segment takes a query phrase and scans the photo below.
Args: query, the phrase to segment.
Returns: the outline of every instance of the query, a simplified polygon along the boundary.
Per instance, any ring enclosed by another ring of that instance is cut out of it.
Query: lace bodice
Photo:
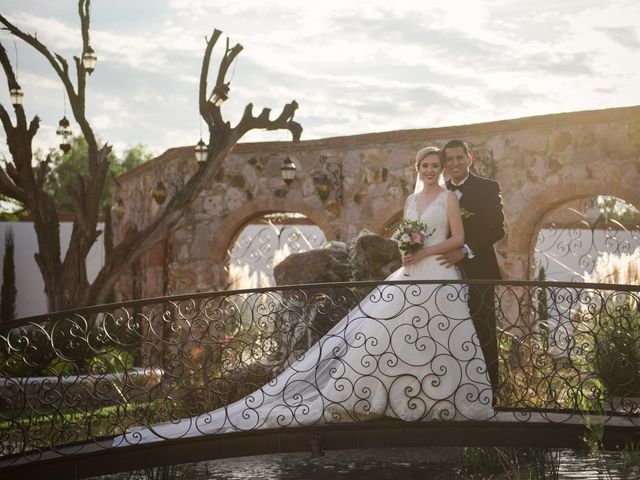
[[[448,219],[448,191],[444,190],[432,201],[420,215],[418,214],[417,199],[417,195],[413,194],[408,197],[405,215],[405,217],[411,220],[417,220],[427,225],[429,231],[434,230],[433,234],[426,240],[426,245],[433,245],[445,241],[449,236],[450,231]]]

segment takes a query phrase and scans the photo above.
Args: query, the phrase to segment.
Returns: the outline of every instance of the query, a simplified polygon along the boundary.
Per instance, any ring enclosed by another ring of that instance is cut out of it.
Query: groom
[[[451,140],[443,148],[445,170],[450,179],[447,183],[447,188],[455,192],[460,202],[465,236],[465,245],[440,255],[437,259],[443,265],[461,264],[468,279],[501,279],[494,244],[504,236],[504,218],[499,184],[495,181],[474,175],[470,171],[473,159],[466,143],[460,140]],[[496,288],[492,285],[475,285],[471,284],[469,296],[469,309],[482,347],[493,392],[494,404],[498,391],[498,360],[495,307],[494,302]]]

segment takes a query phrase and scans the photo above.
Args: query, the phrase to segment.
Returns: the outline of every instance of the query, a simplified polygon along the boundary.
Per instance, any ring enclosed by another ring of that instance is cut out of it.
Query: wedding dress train
[[[408,421],[431,420],[485,420],[493,417],[492,392],[483,356],[466,301],[466,291],[461,285],[431,284],[379,285],[298,360],[277,377],[251,394],[223,408],[176,422],[132,429],[114,440],[115,446],[152,442],[167,438],[181,438],[202,435],[278,427],[290,427],[337,422],[361,421],[386,416]],[[425,223],[435,232],[426,242],[432,245],[444,241],[449,236],[446,190],[419,216],[414,195],[409,198],[405,216]],[[423,280],[459,280],[457,269],[443,267],[432,257],[428,257],[406,269],[401,267],[386,280],[392,281]]]

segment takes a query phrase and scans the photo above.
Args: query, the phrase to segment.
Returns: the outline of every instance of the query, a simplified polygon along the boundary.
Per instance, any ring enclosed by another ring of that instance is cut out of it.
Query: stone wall
[[[228,250],[244,224],[269,212],[288,211],[302,213],[323,229],[328,240],[350,240],[363,228],[384,235],[384,228],[401,215],[404,200],[414,185],[413,157],[420,148],[433,144],[441,146],[451,138],[464,138],[483,159],[480,170],[494,176],[501,184],[508,235],[497,245],[500,264],[506,279],[530,279],[529,257],[544,215],[561,204],[577,198],[598,194],[616,196],[640,209],[640,107],[623,108],[558,114],[461,126],[377,133],[306,141],[296,145],[283,142],[264,142],[237,145],[210,187],[203,192],[175,231],[141,260],[136,276],[123,279],[118,289],[119,299],[131,298],[133,290],[143,297],[220,289],[228,285],[224,269]],[[178,189],[198,168],[190,146],[172,149],[121,177],[113,188],[114,200],[122,197],[126,206],[125,217],[114,222],[115,242],[119,241],[129,228],[141,228],[162,208],[148,195],[158,180],[162,180],[169,190]],[[342,168],[343,182],[337,182],[323,201],[317,187],[323,177],[332,178],[331,171],[338,165]],[[297,166],[296,180],[288,188],[281,179],[280,166],[288,154]]]

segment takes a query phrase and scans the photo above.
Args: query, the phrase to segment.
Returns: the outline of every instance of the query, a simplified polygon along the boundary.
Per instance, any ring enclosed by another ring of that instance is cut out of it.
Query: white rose
[[[407,234],[406,233],[401,236],[400,241],[404,243],[407,243],[411,241],[411,237]]]

